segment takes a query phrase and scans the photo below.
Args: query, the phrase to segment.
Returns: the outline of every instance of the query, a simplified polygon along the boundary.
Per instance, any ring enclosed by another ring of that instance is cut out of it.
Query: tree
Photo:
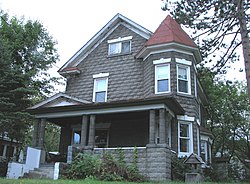
[[[24,18],[18,19],[15,16],[10,18],[7,14],[0,10],[0,87],[0,135],[8,131],[8,135],[11,140],[24,141],[25,136],[28,134],[28,130],[32,121],[31,116],[24,110],[28,107],[32,105],[32,99],[36,96],[42,96],[49,93],[53,88],[53,82],[57,82],[57,78],[50,77],[47,71],[58,59],[58,55],[55,46],[56,42],[52,38],[42,24],[37,21],[30,21],[32,20],[25,21]]]
[[[198,0],[194,1],[190,0],[181,0],[176,2],[175,10],[174,8],[171,12],[176,20],[181,24],[185,25],[193,29],[195,34],[198,34],[194,38],[198,43],[201,39],[200,48],[201,52],[204,59],[205,63],[217,61],[213,66],[212,70],[222,73],[226,73],[226,63],[239,61],[239,55],[237,52],[237,47],[242,46],[244,59],[249,98],[250,100],[250,56],[249,25],[249,16],[247,13],[250,7],[250,2],[247,0]]]
[[[219,78],[215,78],[215,73],[213,73],[206,68],[201,68],[203,69],[199,69],[199,76],[201,81],[204,85],[206,91],[210,102],[208,109],[210,117],[210,120],[208,125],[214,136],[213,147],[213,151],[214,155],[219,152],[222,157],[225,156],[230,157],[236,156],[246,167],[250,168],[250,166],[247,160],[250,160],[250,128],[249,115],[250,111],[248,103],[247,88],[245,84],[241,82],[235,81],[237,82],[224,81]]]

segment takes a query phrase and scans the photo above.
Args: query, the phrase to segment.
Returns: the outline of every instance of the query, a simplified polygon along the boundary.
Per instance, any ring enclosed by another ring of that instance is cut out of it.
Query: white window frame
[[[177,64],[177,92],[181,94],[187,94],[191,95],[191,81],[190,70],[190,66],[179,64]],[[179,67],[184,68],[187,70],[187,80],[184,81],[187,81],[188,85],[187,83],[187,89],[188,87],[187,91],[189,92],[185,93],[187,92],[183,92],[179,91],[179,80],[183,80],[184,79],[179,78],[181,79],[179,79],[178,75],[179,71]]]
[[[178,156],[180,157],[189,156],[192,152],[193,154],[193,126],[192,122],[183,121],[179,121],[178,124]],[[180,140],[183,139],[185,139],[180,136],[180,125],[183,124],[188,125],[189,137],[189,146],[188,144],[189,148],[189,152],[181,152],[180,145]]]
[[[170,93],[171,91],[171,87],[170,82],[171,84],[170,73],[170,64],[158,64],[156,65],[155,66],[155,94],[163,94]],[[167,78],[165,79],[168,79],[168,89],[170,90],[162,92],[158,92],[158,82],[159,78],[158,80],[157,69],[159,67],[164,67],[162,66],[167,66],[168,68]]]
[[[122,38],[120,37],[116,39],[110,40],[108,40],[109,47],[108,48],[108,54],[109,56],[123,54],[127,54],[131,53],[131,41],[133,37],[131,36],[127,36],[129,37],[124,37]],[[129,52],[123,53],[122,52],[122,43],[124,42],[128,42],[129,40]],[[118,44],[119,48],[119,52],[117,53],[110,53],[111,44]]]
[[[109,74],[107,73],[100,73],[102,74],[93,75],[94,81],[93,96],[93,97],[92,101],[95,102],[96,102],[95,100],[96,96],[96,92],[100,92],[101,91],[96,91],[96,87],[97,83],[98,80],[102,80],[105,79],[106,81],[105,96],[104,102],[107,102],[107,98],[108,86],[108,78]]]

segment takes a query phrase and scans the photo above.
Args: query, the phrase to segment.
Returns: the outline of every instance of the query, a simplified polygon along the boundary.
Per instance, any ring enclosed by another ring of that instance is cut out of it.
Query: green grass
[[[44,180],[26,179],[20,179],[16,180],[6,179],[0,178],[0,184],[127,184],[128,182],[114,182],[102,181],[98,181],[89,179],[83,180]],[[140,183],[143,184],[184,184],[184,182],[143,182],[145,183]],[[205,182],[201,184],[217,184],[214,182]],[[221,184],[229,184],[229,183],[218,183]],[[134,184],[133,182],[129,182],[130,183],[130,184]],[[242,184],[248,184],[246,183],[239,183]],[[233,184],[231,182],[230,184]]]

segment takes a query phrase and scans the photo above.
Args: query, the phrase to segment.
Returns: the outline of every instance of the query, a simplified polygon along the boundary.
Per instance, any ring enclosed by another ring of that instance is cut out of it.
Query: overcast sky
[[[58,43],[57,47],[60,57],[60,61],[56,64],[57,68],[52,71],[54,73],[76,52],[93,36],[112,18],[119,12],[128,18],[148,29],[153,32],[159,26],[162,21],[169,13],[161,10],[162,0],[0,0],[0,8],[12,15],[20,17],[23,15],[26,19],[39,20]],[[237,74],[237,79],[243,80],[245,75]],[[233,78],[235,78],[235,74]]]

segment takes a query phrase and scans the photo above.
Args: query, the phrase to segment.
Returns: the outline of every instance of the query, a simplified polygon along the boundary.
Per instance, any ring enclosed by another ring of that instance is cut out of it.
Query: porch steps
[[[34,170],[29,171],[29,172],[24,174],[23,178],[36,179],[53,179],[54,177],[54,164],[41,164],[39,168],[35,168]]]

